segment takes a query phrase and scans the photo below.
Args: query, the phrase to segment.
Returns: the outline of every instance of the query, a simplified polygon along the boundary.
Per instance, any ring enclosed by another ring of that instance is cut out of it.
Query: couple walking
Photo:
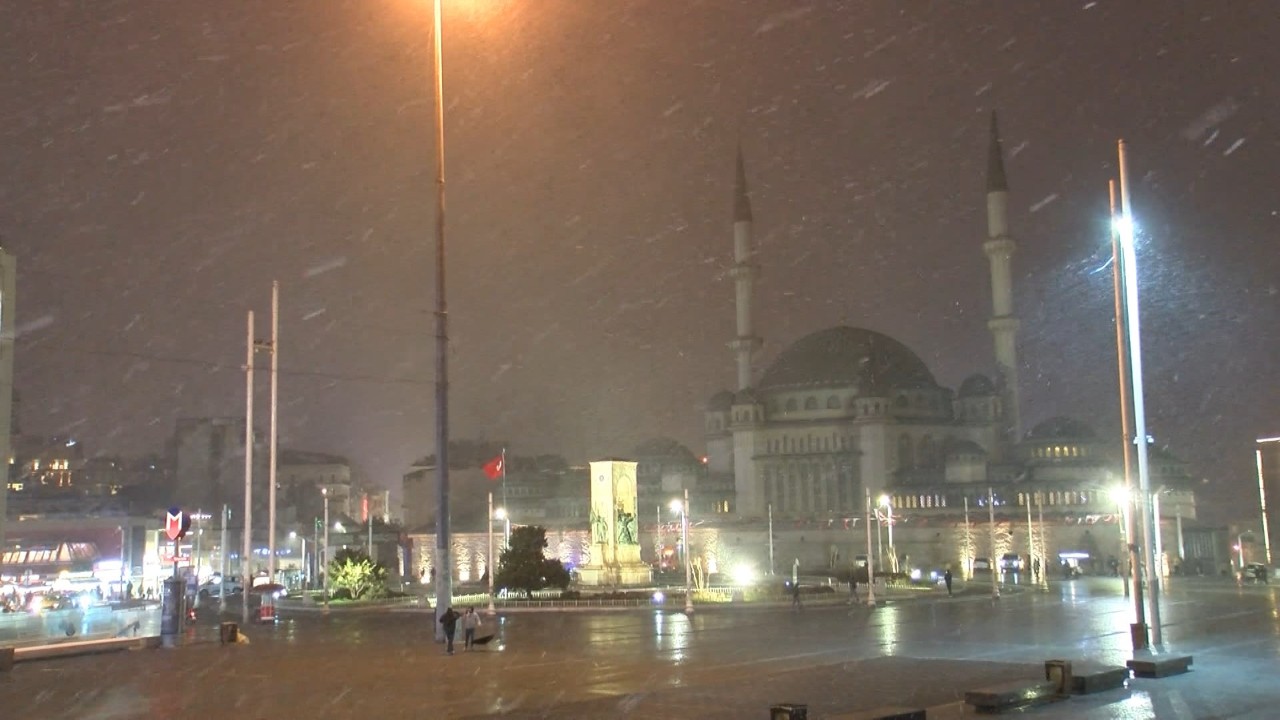
[[[464,650],[469,651],[474,647],[476,631],[481,624],[480,618],[473,607],[468,607],[462,615],[458,613],[450,606],[438,621],[442,624],[446,642],[446,648],[448,656],[454,654],[454,639],[457,626],[460,620],[464,631]]]

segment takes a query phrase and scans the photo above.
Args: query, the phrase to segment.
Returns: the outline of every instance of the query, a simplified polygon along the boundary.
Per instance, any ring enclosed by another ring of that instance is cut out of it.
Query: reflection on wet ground
[[[249,646],[226,647],[202,641],[181,649],[20,665],[0,683],[0,698],[30,715],[53,718],[148,717],[162,708],[214,716],[252,709],[252,717],[479,717],[501,713],[511,717],[604,718],[608,717],[727,718],[765,717],[772,702],[804,702],[814,717],[892,704],[935,708],[930,717],[958,716],[963,691],[1007,679],[1040,677],[1045,659],[1058,658],[1123,663],[1129,656],[1131,605],[1109,579],[1084,579],[1053,585],[1049,592],[1013,592],[995,601],[980,593],[953,598],[935,594],[880,607],[828,605],[795,612],[787,608],[705,608],[691,617],[664,611],[514,613],[486,620],[481,633],[496,632],[496,640],[482,651],[445,656],[432,639],[432,616],[419,612],[297,614],[272,627],[248,626]],[[1164,608],[1166,642],[1171,648],[1196,655],[1192,674],[1160,680],[1134,680],[1128,689],[1037,707],[1026,714],[1047,718],[1269,717],[1274,692],[1258,679],[1268,677],[1280,652],[1273,588],[1186,581],[1169,585]],[[211,619],[200,637],[213,637]],[[70,685],[78,694],[57,692]]]

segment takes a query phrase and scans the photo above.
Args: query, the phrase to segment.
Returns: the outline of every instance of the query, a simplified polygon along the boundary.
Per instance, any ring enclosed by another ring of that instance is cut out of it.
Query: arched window
[[[794,398],[787,399],[786,406],[785,406],[787,411],[790,412],[798,410],[798,401]]]
[[[818,408],[818,400],[814,397],[811,396],[805,399],[805,410],[814,410]]]
[[[838,409],[842,406],[838,397],[833,395],[828,398],[826,404],[827,409]]]
[[[905,470],[914,468],[915,464],[911,438],[905,433],[899,437],[898,446],[898,461],[900,469]]]

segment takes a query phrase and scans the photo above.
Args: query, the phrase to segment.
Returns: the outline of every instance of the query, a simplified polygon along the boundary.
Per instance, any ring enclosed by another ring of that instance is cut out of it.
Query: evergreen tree
[[[524,592],[526,597],[530,597],[533,591],[549,587],[567,588],[570,581],[569,573],[558,560],[545,558],[545,550],[548,546],[545,528],[538,526],[523,526],[512,529],[508,546],[502,551],[495,583],[497,588]]]

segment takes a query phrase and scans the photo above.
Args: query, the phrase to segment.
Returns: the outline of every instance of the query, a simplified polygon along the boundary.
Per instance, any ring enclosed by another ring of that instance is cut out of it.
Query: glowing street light
[[[1128,340],[1127,344],[1130,374],[1139,487],[1137,501],[1141,514],[1143,575],[1147,592],[1147,618],[1150,622],[1151,642],[1157,646],[1163,645],[1159,601],[1159,584],[1155,572],[1156,558],[1153,553],[1156,544],[1154,535],[1158,530],[1153,524],[1144,392],[1135,232],[1128,187],[1127,145],[1122,139],[1118,144],[1120,200],[1120,215],[1113,220],[1120,250]],[[1135,632],[1135,650],[1138,644]]]
[[[510,526],[511,528],[510,516],[505,508],[499,507],[492,514],[494,518],[504,522],[504,547],[509,547],[510,543]]]
[[[685,571],[685,615],[691,615],[694,611],[692,598],[690,552],[688,534],[688,509],[689,505],[688,496],[688,490],[686,487],[683,502],[679,499],[672,500],[670,506],[672,511],[680,513],[682,526],[682,543]]]
[[[879,499],[879,503],[886,511],[886,522],[888,529],[888,541],[890,556],[890,570],[893,574],[898,572],[898,564],[893,537],[893,527],[892,498],[887,494],[882,494]]]

